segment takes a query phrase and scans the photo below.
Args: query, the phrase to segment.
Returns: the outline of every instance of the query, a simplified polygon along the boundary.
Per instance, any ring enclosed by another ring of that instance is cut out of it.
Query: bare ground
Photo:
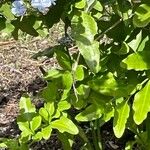
[[[50,33],[48,37],[44,38],[40,38],[38,37],[34,38],[30,36],[26,36],[21,39],[17,41],[12,40],[14,39],[6,38],[1,35],[0,46],[0,137],[15,136],[19,133],[16,129],[15,120],[18,113],[18,103],[21,96],[24,92],[28,92],[32,97],[36,95],[36,94],[41,88],[45,86],[45,82],[42,79],[42,74],[39,68],[40,65],[46,69],[57,66],[56,65],[55,59],[51,59],[41,58],[39,60],[35,60],[31,58],[33,55],[40,51],[42,51],[47,48],[56,45],[59,40],[63,37],[63,26],[64,25],[60,24],[59,25],[55,25],[50,31]]]

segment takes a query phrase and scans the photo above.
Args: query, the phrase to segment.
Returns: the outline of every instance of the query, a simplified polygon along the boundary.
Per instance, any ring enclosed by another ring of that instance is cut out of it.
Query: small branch
[[[77,58],[77,59],[73,67],[72,68],[73,83],[73,87],[74,93],[76,97],[76,98],[78,102],[78,98],[77,91],[75,85],[76,84],[75,77],[75,72],[77,68],[79,61],[80,56],[80,52],[79,51]]]
[[[122,19],[119,19],[119,20],[105,31],[96,38],[97,41],[100,40],[101,36],[102,38],[104,34],[105,34],[116,27],[116,26],[122,22]]]
[[[78,48],[76,45],[74,46],[69,48],[68,50],[73,50]]]
[[[5,42],[0,42],[0,46],[1,46],[12,44],[17,42],[15,41],[3,41]]]

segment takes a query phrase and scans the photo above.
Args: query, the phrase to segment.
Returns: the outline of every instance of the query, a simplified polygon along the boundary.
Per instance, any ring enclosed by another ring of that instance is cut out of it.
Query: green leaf
[[[86,0],[86,5],[85,10],[86,12],[90,12],[92,8],[96,5],[97,0],[88,0],[87,2]]]
[[[56,52],[56,58],[59,64],[63,69],[67,70],[71,70],[72,68],[71,59],[69,54],[67,50],[65,50],[67,49],[63,47],[63,48],[56,50],[55,54]]]
[[[75,3],[75,7],[79,9],[81,9],[85,7],[86,3],[86,1],[84,0],[80,0],[79,2]]]
[[[92,100],[92,103],[96,105],[100,110],[101,108],[101,111],[103,115],[101,118],[101,122],[106,122],[110,120],[114,115],[114,108],[113,108],[111,100],[112,100],[112,97],[103,95],[99,93],[92,91],[91,91],[88,100],[89,98],[91,102]]]
[[[78,132],[78,129],[74,123],[69,119],[63,116],[61,118],[52,122],[51,123],[51,127],[59,130],[61,133],[66,132],[67,132],[74,135],[78,134],[79,130]]]
[[[1,26],[0,27],[0,31],[6,28],[6,24],[5,21],[6,23],[6,18],[2,16],[0,16],[0,22]]]
[[[128,55],[128,57],[124,59],[121,63],[121,67],[125,68],[129,70],[133,69],[137,71],[141,71],[150,69],[150,60],[149,62],[150,58],[150,52],[148,51],[141,51],[143,52],[139,52]]]
[[[45,102],[44,107],[47,111],[50,117],[51,116],[52,116],[55,110],[54,103],[55,102],[50,102],[52,103],[49,102],[47,103],[46,104]]]
[[[49,47],[43,50],[38,52],[31,57],[34,59],[38,59],[40,57],[44,57],[45,56],[49,58],[52,58],[53,57],[55,52],[59,50],[63,50],[64,48],[64,46],[60,45],[56,45],[52,47]],[[55,77],[52,75],[56,74],[57,76],[57,72],[59,75],[59,70],[53,69],[52,69],[48,71],[45,76],[48,76],[49,73],[50,77]]]
[[[82,81],[84,78],[84,72],[83,65],[78,65],[75,71],[75,80],[80,81]]]
[[[125,130],[127,120],[129,116],[130,108],[126,100],[125,102],[123,98],[120,98],[118,103],[115,109],[115,111],[113,123],[113,129],[116,137],[118,138],[122,137],[123,134]]]
[[[73,83],[73,77],[71,72],[67,71],[63,74],[62,79],[62,81],[64,90],[62,94],[61,100],[63,100],[67,99],[67,98],[69,95],[69,93]]]
[[[136,141],[128,141],[125,146],[125,150],[132,150],[134,148],[135,142]]]
[[[45,140],[48,140],[50,138],[52,130],[51,125],[48,126],[44,128],[42,128],[42,135]]]
[[[43,135],[42,132],[38,132],[33,136],[33,140],[38,141],[42,140]]]
[[[78,12],[76,16],[75,14],[72,20],[73,38],[74,36],[75,40],[82,42],[87,45],[91,44],[89,43],[87,42],[92,42],[94,39],[94,37],[97,33],[97,25],[94,19],[94,18],[91,17],[88,13],[82,12]]]
[[[60,101],[58,104],[58,110],[61,111],[67,110],[71,107],[70,103],[64,100],[65,101]]]
[[[98,11],[103,11],[103,7],[101,3],[99,2],[101,1],[96,1],[96,3],[93,8]]]
[[[134,15],[133,21],[134,25],[138,27],[144,27],[148,25],[150,21],[150,5],[148,4],[141,4],[135,12],[135,17]]]
[[[55,109],[54,104],[54,102],[50,102],[52,103],[49,102],[48,103],[44,103],[44,108],[40,108],[39,113],[44,119],[45,121],[49,121],[50,122],[53,114],[54,114]]]
[[[41,124],[42,119],[41,116],[35,116],[30,123],[30,127],[33,132],[39,128]]]
[[[97,106],[93,104],[89,106],[84,110],[78,114],[75,118],[76,120],[81,121],[90,121],[95,120],[101,117],[102,116],[102,112],[101,108],[97,107]]]
[[[77,44],[79,48],[80,53],[82,54],[85,60],[85,61],[92,72],[97,73],[100,69],[99,65],[100,59],[99,43],[100,42],[95,41],[88,45],[86,45],[83,43],[77,41]]]
[[[150,110],[150,99],[149,101],[150,93],[150,81],[148,81],[144,88],[137,93],[134,98],[133,107],[134,113],[135,111],[133,118],[134,116],[134,120],[137,125],[141,124],[146,118],[147,116],[147,114]]]
[[[45,21],[46,25],[47,26],[50,28],[55,24],[59,22],[61,18],[63,13],[65,12],[67,8],[66,6],[70,5],[70,1],[66,0],[58,0],[57,3],[58,4],[50,8],[47,14],[45,15],[43,15],[41,16],[44,23]]]
[[[44,108],[40,108],[39,113],[47,122],[49,120],[49,116],[47,110]]]
[[[6,27],[1,31],[4,33],[11,33],[14,29],[15,27],[8,21],[5,22]],[[0,30],[3,26],[3,23],[1,23],[1,25]]]
[[[32,135],[33,133],[30,129],[29,124],[28,120],[27,122],[17,122],[18,125],[20,130],[26,134],[23,134],[25,137],[29,135]]]
[[[50,80],[58,78],[62,76],[61,72],[59,71],[61,70],[54,69],[50,69],[52,70],[48,70],[48,71],[44,77],[45,80]]]
[[[0,148],[8,148],[6,144],[4,143],[6,142],[1,143],[0,141]]]
[[[123,42],[121,47],[119,51],[116,52],[116,54],[120,55],[124,55],[128,53],[129,51],[129,46],[125,43],[127,42]]]
[[[41,37],[46,37],[48,34],[49,33],[47,28],[44,26],[43,27],[42,21],[40,21],[36,20],[33,26],[33,27],[38,33]]]
[[[114,76],[110,71],[109,73],[100,77],[98,76],[96,77],[90,81],[88,83],[91,89],[95,91],[104,95],[117,97],[121,97],[123,96],[125,97],[128,96],[132,91],[134,87],[135,89],[134,85],[126,84],[123,83],[118,81],[114,78]]]
[[[78,12],[78,14],[73,16],[72,22],[72,26],[73,36],[76,41],[76,43],[78,47],[80,52],[84,58],[88,66],[92,72],[96,73],[98,72],[100,68],[99,67],[100,55],[99,46],[99,42],[95,41],[94,42],[94,37],[97,33],[97,25],[94,19],[88,13],[82,12]]]
[[[64,133],[62,133],[58,132],[58,137],[61,142],[62,142],[62,146],[64,150],[72,150],[72,146],[74,142],[73,139],[73,135],[68,134]]]
[[[26,32],[26,33],[31,35],[34,36],[38,36],[38,33],[33,27],[36,21],[36,17],[34,15],[30,15],[28,16],[24,16],[22,20],[19,22],[18,21],[18,26],[21,31]]]
[[[43,99],[47,102],[51,102],[55,101],[57,93],[57,86],[56,82],[48,82],[47,87],[42,90],[41,94],[42,98],[45,98]]]
[[[112,73],[108,73],[107,75],[102,77],[96,78],[90,81],[89,80],[89,85],[93,90],[102,94],[111,96],[114,95],[114,91],[117,86],[117,84],[116,80],[115,80],[113,75]]]
[[[0,8],[0,12],[9,20],[14,20],[15,18],[11,11],[11,6],[7,3],[3,4]]]
[[[64,73],[62,77],[63,87],[65,89],[66,89],[70,90],[72,86],[73,82],[73,80],[72,73],[68,71],[64,72]]]
[[[20,100],[19,106],[21,111],[25,113],[29,113],[36,112],[35,106],[31,103],[31,100],[28,95],[23,95]]]
[[[18,139],[12,139],[4,138],[0,138],[0,148],[6,148],[10,150],[28,150],[29,148],[27,144],[23,143],[19,143]]]
[[[89,101],[93,101],[91,102],[99,107],[103,108],[104,109],[108,102],[109,103],[113,97],[109,96],[103,95],[94,91],[91,91],[89,97],[87,97],[91,100]]]
[[[107,122],[113,117],[114,117],[114,109],[112,103],[110,102],[111,103],[107,103],[103,112],[103,115],[101,119],[102,121]]]
[[[77,94],[84,99],[88,98],[90,91],[90,89],[88,85],[80,84],[80,86],[75,90],[77,90]]]
[[[135,53],[137,51],[140,44],[142,40],[142,31],[141,31],[136,35],[135,39],[132,35],[132,39],[128,44],[133,50]]]

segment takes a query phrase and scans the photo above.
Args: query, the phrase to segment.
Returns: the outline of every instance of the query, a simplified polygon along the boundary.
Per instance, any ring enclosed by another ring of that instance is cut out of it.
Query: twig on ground
[[[12,44],[17,42],[15,41],[3,41],[5,42],[0,42],[0,46],[1,46]]]

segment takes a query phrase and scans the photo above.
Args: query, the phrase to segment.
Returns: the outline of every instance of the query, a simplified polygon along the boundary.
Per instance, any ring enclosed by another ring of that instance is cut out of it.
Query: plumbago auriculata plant
[[[74,135],[79,136],[82,140],[82,149],[94,150],[105,149],[105,145],[101,142],[100,133],[100,129],[105,123],[109,121],[116,137],[120,138],[125,134],[126,129],[134,135],[134,140],[130,141],[126,138],[126,150],[132,149],[138,144],[139,149],[150,150],[150,118],[149,114],[150,110],[150,26],[150,0],[56,0],[19,0],[13,1],[5,0],[0,2],[0,28],[1,32],[11,33],[16,40],[20,32],[24,32],[33,36],[41,36],[45,37],[48,33],[48,31],[54,24],[59,23],[60,20],[64,22],[66,31],[69,26],[71,27],[71,35],[69,35],[74,41],[77,53],[71,54],[68,47],[64,45],[58,44],[42,55],[49,57],[55,56],[60,67],[47,70],[43,77],[47,82],[47,86],[39,93],[44,102],[44,106],[38,109],[33,105],[28,95],[23,95],[20,101],[20,112],[17,121],[18,126],[21,132],[20,136],[16,139],[12,139],[0,138],[1,143],[0,147],[6,147],[13,150],[24,150],[29,149],[32,144],[38,141],[44,140],[48,140],[55,130],[62,143],[63,149],[71,150],[74,143]],[[82,127],[82,122],[90,122],[93,137],[93,141],[89,140]],[[70,113],[72,110],[77,110],[75,114]],[[40,57],[37,53],[36,57]]]

